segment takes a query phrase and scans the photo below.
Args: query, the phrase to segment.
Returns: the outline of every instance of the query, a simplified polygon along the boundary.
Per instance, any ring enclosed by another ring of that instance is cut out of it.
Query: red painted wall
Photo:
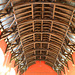
[[[22,74],[24,75],[57,75],[57,74],[50,66],[46,65],[44,61],[36,61],[36,64],[30,66],[25,73]]]

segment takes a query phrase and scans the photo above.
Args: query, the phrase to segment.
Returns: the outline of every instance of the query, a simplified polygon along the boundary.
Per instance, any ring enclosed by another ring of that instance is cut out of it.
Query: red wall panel
[[[10,61],[11,57],[11,53],[9,52],[10,51],[6,52],[4,63],[4,65],[9,66]]]
[[[3,53],[5,53],[7,46],[6,42],[4,40],[0,40],[0,48],[2,49]]]

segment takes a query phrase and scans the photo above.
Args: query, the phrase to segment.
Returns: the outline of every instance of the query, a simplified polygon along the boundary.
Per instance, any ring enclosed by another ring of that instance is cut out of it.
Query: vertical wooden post
[[[33,4],[31,5],[32,7],[32,19],[34,19],[33,8]]]
[[[53,14],[53,18],[54,20],[55,10],[56,5],[54,4]]]
[[[44,17],[44,4],[42,4],[42,20]]]

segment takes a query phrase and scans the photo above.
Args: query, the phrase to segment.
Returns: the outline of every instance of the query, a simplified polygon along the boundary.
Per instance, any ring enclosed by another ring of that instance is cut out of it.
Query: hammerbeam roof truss
[[[64,64],[61,64],[62,61],[60,59],[64,58],[63,55],[68,59],[72,60],[73,62],[71,54],[68,52],[66,50],[63,46],[65,46],[65,40],[72,44],[73,45],[69,45],[69,47],[73,52],[75,47],[74,46],[70,39],[67,37],[68,35],[71,31],[70,26],[72,27],[72,31],[74,31],[73,28],[75,24],[75,8],[72,6],[70,6],[58,3],[54,3],[50,1],[51,2],[40,2],[42,1],[36,2],[32,0],[29,2],[25,2],[27,3],[20,1],[20,2],[17,0],[9,0],[5,5],[4,9],[0,10],[3,13],[0,16],[2,20],[1,21],[4,25],[2,26],[4,31],[5,31],[1,37],[3,39],[8,42],[8,39],[10,43],[8,45],[7,51],[10,50],[11,50],[12,55],[12,59],[16,58],[16,63],[15,65],[19,64],[19,70],[21,70],[23,72],[31,65],[35,63],[35,60],[44,60],[46,63],[47,64],[54,68],[56,65],[57,67],[59,62],[62,66],[62,71],[64,66],[68,67],[66,62],[65,60]],[[67,55],[70,57],[65,56],[64,52],[67,52]],[[14,40],[12,41],[9,39],[14,38]],[[8,36],[13,35],[12,37],[8,37]],[[4,11],[8,11],[10,13],[8,13]],[[6,17],[7,17],[7,19],[3,19]],[[4,22],[7,21],[9,22],[6,23]],[[18,42],[18,44],[15,43]],[[10,22],[8,21],[9,20],[10,20]],[[43,1],[45,0],[41,0]],[[56,0],[52,0],[54,1]],[[1,3],[0,5],[2,5]],[[67,38],[69,39],[66,39]]]

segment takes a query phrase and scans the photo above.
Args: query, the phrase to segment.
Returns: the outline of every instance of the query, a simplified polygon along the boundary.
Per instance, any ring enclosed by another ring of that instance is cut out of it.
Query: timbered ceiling
[[[7,51],[10,50],[12,54],[12,59],[10,60],[14,59],[16,60],[16,64],[14,65],[19,65],[19,71],[20,69],[22,74],[30,65],[34,64],[36,60],[44,60],[46,64],[50,65],[55,71],[60,72],[61,70],[64,71],[64,67],[65,65],[68,69],[67,61],[70,60],[73,62],[72,55],[71,55],[75,50],[75,7],[68,4],[65,3],[67,2],[62,3],[59,3],[59,1],[53,0],[10,0],[8,1],[3,2],[5,3],[0,3],[0,7],[2,8],[0,11],[0,27],[2,32],[1,39],[2,40],[4,38],[8,45],[7,50]],[[63,0],[61,1],[63,2]]]

